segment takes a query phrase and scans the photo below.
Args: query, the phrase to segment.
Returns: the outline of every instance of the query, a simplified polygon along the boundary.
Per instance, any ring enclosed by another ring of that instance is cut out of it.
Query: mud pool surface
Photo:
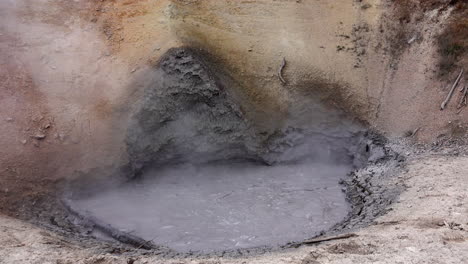
[[[346,217],[349,207],[338,181],[352,168],[345,165],[331,165],[312,163],[289,165],[266,166],[244,162],[236,163],[198,166],[186,165],[173,168],[150,170],[139,180],[131,182],[114,189],[97,193],[90,197],[72,201],[76,209],[86,212],[118,229],[160,245],[164,245],[180,252],[198,251],[207,252],[264,246],[277,246],[293,241],[299,241],[310,237],[321,231],[329,228]]]

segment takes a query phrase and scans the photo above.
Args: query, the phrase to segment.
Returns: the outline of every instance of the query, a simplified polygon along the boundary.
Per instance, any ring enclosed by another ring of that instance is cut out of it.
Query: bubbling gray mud
[[[349,165],[307,163],[296,165],[265,166],[251,163],[237,163],[208,165],[202,167],[186,164],[175,168],[157,169],[146,172],[141,180],[82,199],[74,201],[75,206],[118,229],[128,231],[133,235],[151,241],[156,244],[165,245],[179,252],[187,252],[191,251],[206,252],[219,251],[262,246],[278,246],[307,239],[321,231],[328,229],[345,218],[348,212],[348,206],[342,188],[338,183],[340,177],[344,175],[351,169]]]

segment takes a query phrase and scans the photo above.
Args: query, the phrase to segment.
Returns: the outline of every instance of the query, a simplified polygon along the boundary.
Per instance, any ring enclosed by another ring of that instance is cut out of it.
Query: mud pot
[[[128,162],[109,181],[70,183],[63,202],[75,219],[75,224],[89,226],[87,235],[105,239],[116,239],[146,249],[163,248],[183,254],[194,252],[205,254],[220,252],[256,252],[287,247],[329,231],[337,231],[350,226],[351,220],[363,215],[364,197],[369,195],[356,187],[349,173],[355,169],[390,156],[379,137],[367,132],[365,128],[338,111],[322,105],[311,99],[296,100],[287,121],[278,128],[271,130],[259,128],[240,111],[244,102],[229,77],[216,69],[202,53],[186,48],[177,48],[169,51],[148,74],[152,76],[136,106],[127,133]],[[387,204],[381,203],[370,217],[375,217]],[[375,201],[367,197],[369,204]]]

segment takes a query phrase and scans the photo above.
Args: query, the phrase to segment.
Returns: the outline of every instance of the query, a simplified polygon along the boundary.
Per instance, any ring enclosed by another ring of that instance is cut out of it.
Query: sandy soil
[[[0,263],[128,263],[132,258],[137,263],[199,263],[315,263],[466,263],[468,259],[468,221],[468,197],[466,193],[468,186],[468,156],[455,157],[439,155],[416,158],[408,163],[408,171],[397,177],[403,180],[408,188],[392,207],[389,213],[376,219],[373,225],[356,231],[357,237],[333,241],[286,251],[246,258],[174,259],[163,259],[156,256],[134,256],[101,252],[96,248],[85,248],[75,242],[66,240],[56,235],[26,223],[6,217],[0,217]]]

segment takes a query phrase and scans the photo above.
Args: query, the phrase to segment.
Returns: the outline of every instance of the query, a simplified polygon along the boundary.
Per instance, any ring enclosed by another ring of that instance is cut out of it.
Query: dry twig
[[[463,93],[461,98],[457,107],[457,109],[459,109],[464,105],[466,105],[466,101],[468,92],[468,85],[465,85],[463,89],[462,88]]]
[[[344,234],[340,235],[325,237],[320,237],[307,240],[301,243],[304,244],[314,244],[323,242],[328,241],[344,239],[355,237],[359,236],[358,235],[354,233],[347,233],[349,234]]]
[[[138,249],[142,248],[142,247],[147,245],[148,243],[152,243],[155,238],[156,240],[157,236],[154,237],[150,240],[148,240],[139,245],[136,249]]]
[[[411,137],[415,136],[417,132],[422,128],[419,127],[417,128],[412,132]]]
[[[441,105],[441,110],[444,110],[446,106],[450,100],[456,87],[457,87],[459,80],[460,80],[464,70],[462,69],[459,74],[452,86],[452,87],[449,92],[449,93],[444,101]]]
[[[282,83],[282,84],[286,84],[286,82],[282,75],[283,70],[286,65],[286,61],[284,57],[283,58],[283,59],[280,67],[278,71],[278,76],[279,78]]]

